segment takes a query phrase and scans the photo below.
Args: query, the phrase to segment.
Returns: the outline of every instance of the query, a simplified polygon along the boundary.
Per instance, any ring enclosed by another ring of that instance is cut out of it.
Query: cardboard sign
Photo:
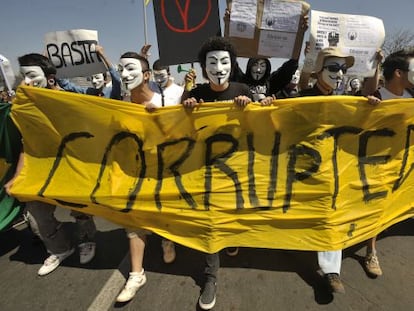
[[[269,57],[290,58],[297,58],[300,54],[305,30],[301,27],[302,17],[308,13],[310,6],[305,1],[285,0],[281,1],[259,0],[227,0],[227,6],[230,11],[230,16],[225,18],[225,34],[235,46],[239,56],[251,58],[265,58]]]
[[[221,36],[220,22],[218,4],[217,0],[187,0],[184,7],[181,1],[170,1],[160,0],[153,2],[157,34],[158,46],[160,55],[160,59],[163,65],[171,65],[183,63],[188,63],[197,61],[198,50],[205,40],[213,36]]]
[[[60,78],[83,77],[92,75],[97,73],[101,73],[107,70],[104,64],[95,51],[95,46],[98,42],[98,35],[96,30],[90,30],[79,29],[77,30],[72,30],[47,33],[44,39],[48,58],[51,60],[56,67],[57,71],[57,76]]]
[[[355,56],[355,63],[348,71],[349,76],[354,75],[365,77],[369,77],[374,75],[376,68],[375,55],[377,50],[382,46],[385,36],[383,21],[375,17],[358,15],[351,15],[311,10],[312,20],[310,30],[310,50],[305,59],[303,70],[305,72],[312,72],[314,68],[318,52],[322,49],[331,46],[336,46],[341,49],[344,54]]]

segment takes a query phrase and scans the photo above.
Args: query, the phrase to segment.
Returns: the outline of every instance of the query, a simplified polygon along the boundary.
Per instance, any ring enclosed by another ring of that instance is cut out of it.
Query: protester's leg
[[[163,238],[161,243],[163,252],[163,259],[165,263],[173,263],[176,257],[175,246],[173,242],[167,239],[165,239]]]
[[[318,252],[318,263],[321,269],[324,274],[333,273],[340,274],[342,258],[342,250],[337,250],[339,251],[322,251]]]
[[[129,239],[130,252],[131,264],[131,272],[129,273],[129,277],[123,289],[116,299],[119,302],[126,302],[134,298],[136,293],[146,282],[146,277],[145,272],[143,268],[143,261],[145,249],[146,241],[146,235],[149,233],[144,230],[140,230],[136,231],[127,230],[127,235]]]
[[[77,237],[79,250],[80,260],[80,264],[85,264],[89,262],[94,258],[96,250],[96,244],[95,240],[96,228],[94,221],[93,216],[76,211],[71,211],[71,216],[75,218],[77,225]]]
[[[62,223],[57,220],[54,215],[55,206],[47,203],[36,201],[26,202],[26,207],[31,228],[32,227],[38,233],[50,255],[44,262],[41,268],[39,269],[38,274],[42,276],[54,271],[60,264],[63,260],[70,256],[74,251],[71,245],[71,239],[69,234],[64,228]]]
[[[377,237],[376,236],[372,238],[367,241],[367,254],[372,253],[376,254],[376,239]]]
[[[134,272],[142,272],[143,268],[143,261],[145,249],[146,241],[146,236],[144,235],[138,235],[134,233],[128,235],[129,239],[130,250],[131,264],[131,271]]]
[[[29,217],[30,226],[34,228],[34,232],[38,233],[49,253],[54,254],[58,254],[63,253],[71,249],[71,240],[70,236],[63,226],[64,225],[55,218],[54,214],[56,206],[47,203],[36,201],[26,202],[26,206]]]
[[[75,218],[77,225],[77,229],[78,239],[79,243],[90,242],[94,242],[97,229],[96,231],[96,226],[92,215],[90,215],[76,211],[72,210],[71,212],[71,216]]]
[[[381,269],[377,255],[376,248],[376,236],[367,241],[367,252],[364,261],[365,268],[367,272],[368,273],[373,276],[381,276],[382,274],[382,269]]]
[[[211,254],[206,254],[205,259],[205,266],[204,270],[205,282],[201,294],[199,298],[199,304],[200,308],[204,310],[208,310],[214,307],[216,300],[216,292],[217,278],[218,270],[220,266],[220,262],[219,253],[215,253]]]
[[[345,289],[340,278],[340,274],[342,259],[342,249],[337,251],[322,251],[318,252],[318,263],[325,277],[333,292],[344,293]]]

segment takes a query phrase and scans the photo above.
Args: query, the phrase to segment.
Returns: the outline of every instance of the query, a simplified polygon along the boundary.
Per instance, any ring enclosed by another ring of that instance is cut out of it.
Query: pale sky
[[[116,64],[120,55],[124,52],[132,50],[138,51],[145,42],[144,35],[143,0],[6,0],[2,0],[0,14],[0,36],[1,40],[0,53],[10,60],[17,74],[17,57],[27,53],[35,52],[42,53],[44,33],[72,29],[90,29],[98,31],[99,41],[104,48],[108,57]],[[414,10],[414,0],[348,0],[344,1],[334,0],[309,0],[308,2],[314,10],[348,14],[368,15],[382,19],[385,26],[386,33],[393,33],[401,29],[412,30],[413,23],[412,18]],[[158,51],[152,3],[146,6],[148,43],[152,44],[150,64],[158,58]],[[272,59],[272,70],[276,70],[284,59]],[[219,0],[220,16],[224,14],[226,0]],[[171,70],[177,79],[182,79],[184,74],[178,75],[175,70]],[[305,41],[308,35],[308,31],[305,35]],[[243,60],[240,66],[245,69],[243,65]]]

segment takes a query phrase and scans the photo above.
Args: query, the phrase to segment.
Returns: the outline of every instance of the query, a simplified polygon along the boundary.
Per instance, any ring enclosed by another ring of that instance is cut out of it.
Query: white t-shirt
[[[157,107],[162,107],[162,99],[160,94],[154,92],[152,99],[149,101]]]
[[[381,95],[382,100],[394,99],[405,98],[413,98],[413,96],[406,90],[405,89],[402,96],[400,96],[396,95],[385,88],[383,87],[379,89],[379,92]]]
[[[168,106],[177,105],[181,103],[181,99],[184,89],[184,88],[174,83],[172,83],[172,84],[163,90],[165,107],[166,106]],[[149,85],[149,86],[152,91],[156,93],[161,94],[161,92],[156,82],[150,80]]]

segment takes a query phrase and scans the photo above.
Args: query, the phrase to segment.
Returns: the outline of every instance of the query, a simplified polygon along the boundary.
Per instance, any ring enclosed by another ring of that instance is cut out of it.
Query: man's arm
[[[121,98],[121,78],[118,72],[115,68],[111,67],[110,66],[108,70],[111,76],[112,84],[112,88],[110,96],[111,99],[116,99],[120,100]]]
[[[67,79],[58,79],[56,80],[58,84],[63,90],[71,92],[83,94],[87,94],[88,88],[79,86],[71,82]]]
[[[379,81],[381,70],[381,64],[384,57],[382,50],[378,50],[375,55],[376,69],[374,76],[366,78],[363,84],[363,87],[361,91],[363,96],[367,96],[371,95],[378,89]]]

